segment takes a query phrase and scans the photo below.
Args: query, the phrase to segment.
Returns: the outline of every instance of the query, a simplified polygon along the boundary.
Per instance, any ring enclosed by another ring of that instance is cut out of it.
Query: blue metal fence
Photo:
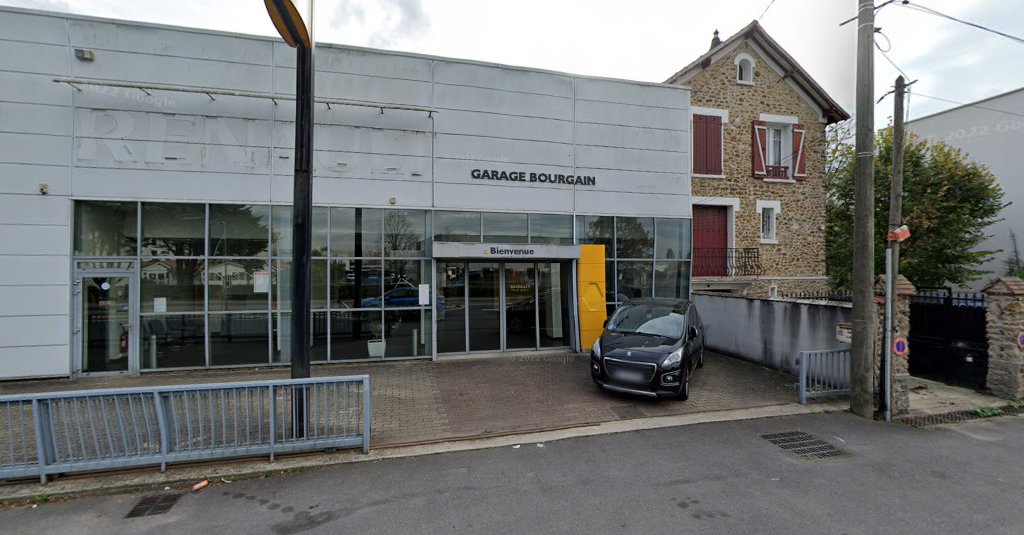
[[[0,396],[0,479],[38,476],[43,483],[51,474],[160,464],[162,471],[169,462],[268,454],[272,462],[276,453],[361,446],[364,452],[369,452],[371,421],[371,393],[368,375],[139,388],[128,388]],[[295,400],[302,409],[296,417]]]
[[[834,350],[801,351],[798,359],[799,371],[799,382],[797,386],[799,394],[800,403],[805,404],[808,398],[830,397],[850,394],[850,377],[851,353],[849,349]]]

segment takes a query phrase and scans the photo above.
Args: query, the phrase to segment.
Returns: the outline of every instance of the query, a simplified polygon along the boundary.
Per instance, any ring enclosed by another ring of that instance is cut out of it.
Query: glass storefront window
[[[347,259],[336,259],[331,261],[331,287],[330,292],[331,308],[380,308],[382,304],[382,295],[383,281],[381,260]]]
[[[80,256],[135,256],[137,243],[137,202],[77,201],[75,205],[75,219],[74,254]]]
[[[270,291],[270,274],[266,261],[259,259],[232,259],[230,260],[210,260],[208,279],[209,283],[209,310],[214,311],[245,310],[268,310],[268,295]]]
[[[272,313],[271,350],[272,363],[291,363],[291,314],[282,312]],[[326,361],[328,353],[327,342],[328,330],[327,332],[328,311],[313,311],[311,315],[311,337],[310,362]]]
[[[437,349],[439,353],[462,352],[466,351],[466,264],[459,262],[448,263],[438,262],[436,267],[437,287]]]
[[[607,259],[615,258],[614,241],[614,217],[610,216],[577,216],[576,220],[577,224],[577,236],[580,244],[599,244],[605,246],[605,255]]]
[[[205,260],[195,259],[168,258],[166,259],[144,260],[141,265],[140,275],[141,297],[141,312],[146,313],[153,313],[203,311],[205,294],[204,292]]]
[[[384,312],[385,324],[384,334],[385,348],[385,357],[412,357],[429,355],[432,349],[431,338],[431,314],[429,309],[420,309],[418,310],[389,310]]]
[[[616,258],[623,259],[648,259],[653,258],[654,232],[654,222],[652,218],[616,217]]]
[[[268,249],[270,218],[270,206],[260,205],[232,205],[212,204],[209,208],[208,236],[211,256],[251,257],[267,255]]]
[[[463,212],[435,211],[433,215],[434,221],[434,241],[451,242],[481,242],[481,214],[477,212]]]
[[[382,225],[383,211],[379,209],[353,208],[331,208],[331,255],[347,257],[380,257],[382,244]]]
[[[571,215],[547,214],[529,214],[530,243],[561,245],[573,245],[573,224]]]
[[[688,298],[689,294],[689,276],[690,266],[689,262],[675,261],[655,261],[654,282],[654,297]]]
[[[383,337],[382,311],[335,311],[330,313],[330,335],[331,343],[330,360],[334,361],[341,360],[364,359],[372,357],[377,358],[383,358],[386,344]]]
[[[528,218],[526,213],[500,213],[486,212],[482,214],[483,220],[483,241],[490,243],[528,243]]]
[[[429,270],[429,261],[411,260],[384,260],[384,307],[414,307],[419,306],[419,294],[418,285],[422,283],[429,283],[425,278]]]
[[[201,204],[171,203],[142,203],[142,237],[141,256],[205,256],[204,232],[205,224],[205,206]]]
[[[690,220],[682,219],[668,219],[658,218],[656,222],[656,259],[677,259],[688,260],[690,256],[691,231]]]
[[[421,257],[426,255],[426,236],[427,232],[426,217],[426,212],[419,210],[386,210],[383,219],[384,256],[391,257]]]
[[[271,310],[291,310],[291,261],[276,259],[271,262]],[[310,265],[310,287],[311,309],[324,309],[328,307],[328,259],[312,259]]]
[[[292,257],[292,238],[293,234],[292,207],[287,205],[273,205],[271,209],[271,256]],[[329,234],[328,219],[329,209],[325,207],[313,207],[313,221],[311,250],[314,257],[323,257],[328,255],[328,240]]]
[[[652,269],[653,267],[651,262],[639,262],[617,261],[617,292],[619,297],[618,301],[621,302],[627,299],[646,297],[651,297],[652,287]]]
[[[139,352],[142,369],[197,367],[205,366],[205,317],[201,314],[186,314],[182,315],[142,315],[141,320],[141,335]]]
[[[209,318],[211,365],[217,366],[253,364],[268,364],[269,338],[269,313],[232,313],[230,314],[211,314]]]

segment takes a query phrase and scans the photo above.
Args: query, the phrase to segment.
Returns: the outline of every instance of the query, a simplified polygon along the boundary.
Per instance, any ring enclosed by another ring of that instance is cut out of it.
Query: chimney
[[[721,44],[721,41],[719,37],[719,31],[716,29],[714,32],[712,41],[711,42],[711,46],[709,50],[713,50],[714,49]]]

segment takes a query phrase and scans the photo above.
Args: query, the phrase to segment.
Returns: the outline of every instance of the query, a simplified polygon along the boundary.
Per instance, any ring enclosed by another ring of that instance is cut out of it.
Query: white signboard
[[[430,284],[418,284],[418,305],[430,305]]]
[[[155,297],[153,300],[153,313],[165,313],[167,310],[167,298],[163,297]]]
[[[253,274],[254,293],[268,293],[270,290],[270,279],[269,272],[263,271],[258,271]]]

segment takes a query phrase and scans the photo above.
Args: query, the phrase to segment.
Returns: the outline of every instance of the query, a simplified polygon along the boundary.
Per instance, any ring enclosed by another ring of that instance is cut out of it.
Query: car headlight
[[[592,350],[595,356],[600,357],[601,357],[600,337],[596,339],[592,347]]]
[[[681,348],[674,351],[668,355],[662,363],[662,367],[667,367],[679,364],[682,358],[682,348]]]

